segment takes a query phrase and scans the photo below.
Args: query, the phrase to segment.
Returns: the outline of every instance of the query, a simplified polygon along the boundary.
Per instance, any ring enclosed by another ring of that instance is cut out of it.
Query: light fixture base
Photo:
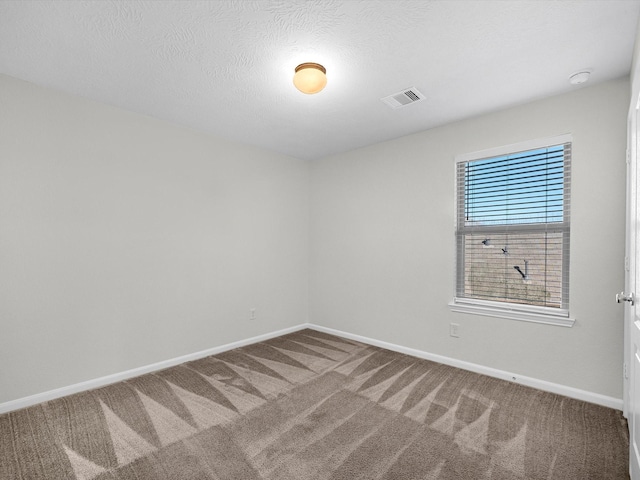
[[[307,62],[299,65],[295,68],[295,73],[296,73],[301,70],[309,68],[313,68],[319,70],[324,74],[326,74],[326,70],[325,67],[320,64],[311,62]]]

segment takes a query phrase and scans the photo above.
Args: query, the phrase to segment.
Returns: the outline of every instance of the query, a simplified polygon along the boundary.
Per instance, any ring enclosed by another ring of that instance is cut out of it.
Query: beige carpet
[[[241,480],[434,479],[628,479],[628,430],[620,412],[310,330],[305,330],[88,392],[81,393],[0,416],[0,479],[154,480],[225,479]]]

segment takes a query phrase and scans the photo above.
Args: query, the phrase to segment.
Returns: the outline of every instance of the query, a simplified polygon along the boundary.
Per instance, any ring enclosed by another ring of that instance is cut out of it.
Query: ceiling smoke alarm
[[[380,100],[394,109],[402,107],[425,99],[425,96],[414,87],[403,90],[394,94],[381,98]]]
[[[582,71],[572,74],[569,78],[569,82],[573,85],[579,85],[587,82],[589,79],[591,72],[589,71]]]

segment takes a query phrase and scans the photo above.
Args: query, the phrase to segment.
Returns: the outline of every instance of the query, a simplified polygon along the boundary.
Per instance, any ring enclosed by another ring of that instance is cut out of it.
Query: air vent
[[[413,87],[380,99],[392,108],[396,109],[405,106],[425,99],[425,96],[421,93],[414,87]]]

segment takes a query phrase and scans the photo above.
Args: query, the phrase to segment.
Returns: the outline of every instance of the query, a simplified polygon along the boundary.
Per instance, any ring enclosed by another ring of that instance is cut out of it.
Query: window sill
[[[539,323],[567,327],[571,327],[575,324],[575,319],[563,314],[556,315],[536,312],[528,312],[502,307],[503,308],[472,303],[461,303],[454,300],[448,304],[450,310],[454,312],[502,318],[513,320]]]

